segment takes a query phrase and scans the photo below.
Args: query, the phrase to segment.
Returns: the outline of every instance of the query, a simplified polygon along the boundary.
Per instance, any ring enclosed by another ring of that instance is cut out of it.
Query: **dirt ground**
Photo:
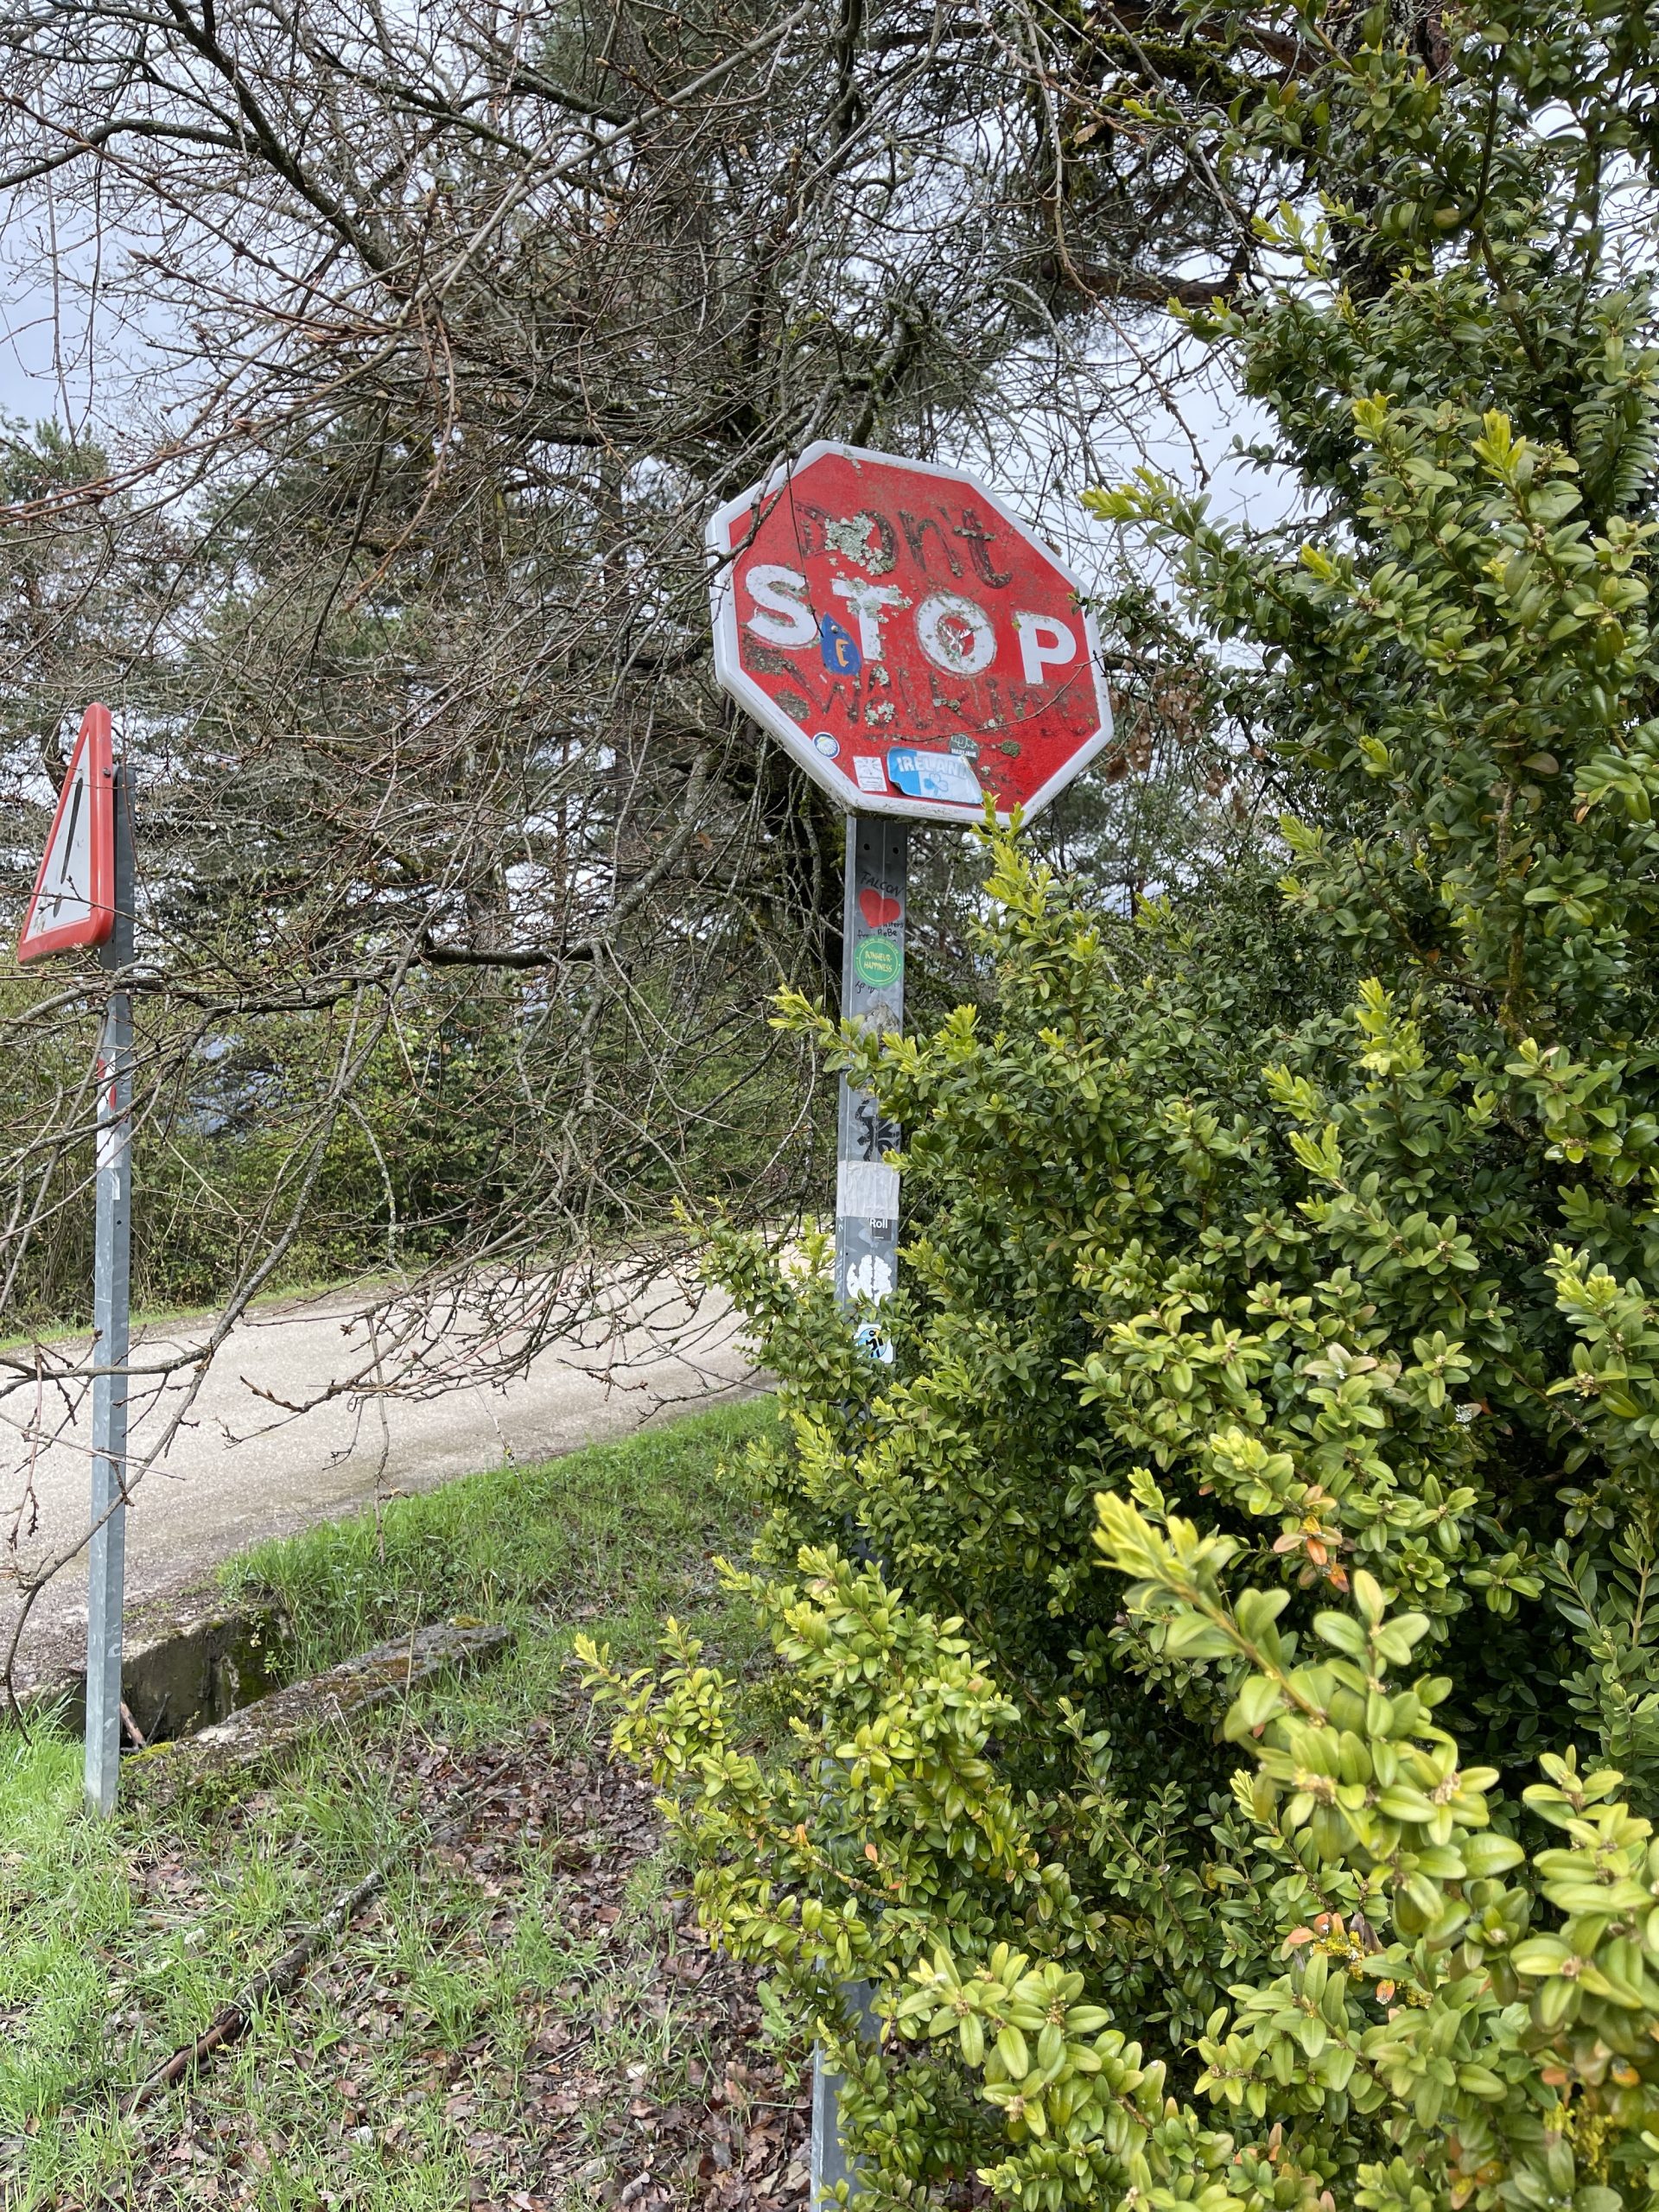
[[[396,1901],[375,1899],[286,1999],[278,2063],[291,2071],[279,2101],[237,2095],[228,2048],[202,2059],[184,2085],[153,2104],[137,2122],[142,2147],[120,2202],[148,2212],[188,2204],[466,2205],[483,2212],[565,2212],[565,2208],[687,2206],[715,2212],[798,2212],[806,2201],[809,2088],[762,2045],[753,1976],[711,1950],[661,1869],[662,1826],[648,1787],[552,1719],[531,1723],[515,1743],[458,1750],[435,1739],[401,1748],[405,1769],[418,1783],[410,1825],[451,1836],[423,1851],[425,1881],[448,1899],[447,1970],[460,1982],[512,1947],[526,1913],[582,1953],[579,1971],[550,1987],[529,1983],[512,1994],[518,2032],[504,2034],[499,2018],[446,2035],[426,1989],[399,1967]],[[133,1868],[134,1910],[171,1923],[213,1906],[188,1862],[161,1849]],[[256,1795],[229,1816],[257,1833],[265,1802]],[[445,2183],[430,2167],[441,2139]]]

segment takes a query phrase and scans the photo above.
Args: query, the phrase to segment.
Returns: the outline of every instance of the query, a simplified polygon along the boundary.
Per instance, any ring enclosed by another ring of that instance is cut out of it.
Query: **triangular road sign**
[[[17,958],[26,963],[64,950],[99,945],[110,938],[114,925],[114,779],[111,715],[105,706],[92,704],[84,715],[18,944]]]

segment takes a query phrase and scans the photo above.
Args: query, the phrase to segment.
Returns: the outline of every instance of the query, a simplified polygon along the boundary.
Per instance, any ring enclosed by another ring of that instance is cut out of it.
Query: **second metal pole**
[[[909,826],[902,821],[855,816],[848,819],[844,882],[842,1017],[882,1032],[902,1031]],[[899,1175],[882,1158],[901,1141],[898,1125],[883,1118],[873,1094],[854,1088],[843,1075],[839,1095],[835,1275],[836,1299],[842,1306],[884,1300],[894,1288],[899,1220]],[[825,2065],[821,2047],[814,2054],[809,2212],[817,2212],[843,2180],[852,2196],[857,2190],[857,2171],[842,2140],[838,2117],[842,2077]],[[874,1316],[861,1325],[861,1338],[872,1358],[891,1361],[893,1346]],[[843,1993],[867,2028],[873,2026],[870,1987],[861,1981],[848,1985]]]
[[[92,1433],[85,1750],[85,1796],[92,1811],[108,1817],[116,1805],[120,1747],[124,1604],[129,1336],[132,1038],[130,995],[124,989],[110,995],[100,1044],[98,1079],[93,1328]],[[127,968],[133,957],[133,872],[124,771],[115,769],[115,926],[99,955],[105,969]]]

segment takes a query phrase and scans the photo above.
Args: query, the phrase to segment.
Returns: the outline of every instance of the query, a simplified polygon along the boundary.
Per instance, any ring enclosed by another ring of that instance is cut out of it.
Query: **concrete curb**
[[[146,1803],[162,1807],[187,1795],[255,1784],[296,1757],[315,1737],[331,1731],[353,1732],[376,1709],[417,1693],[442,1678],[467,1675],[502,1656],[516,1638],[516,1630],[493,1625],[454,1621],[426,1627],[374,1648],[321,1674],[273,1692],[192,1735],[162,1744],[123,1761],[122,1777]]]
[[[281,1616],[273,1605],[232,1608],[206,1602],[162,1619],[128,1643],[123,1658],[123,1700],[144,1738],[182,1737],[220,1720],[264,1695],[280,1678],[284,1643]],[[71,1669],[23,1693],[19,1701],[25,1718],[53,1716],[67,1733],[79,1733],[85,1726],[86,1679],[83,1667]]]

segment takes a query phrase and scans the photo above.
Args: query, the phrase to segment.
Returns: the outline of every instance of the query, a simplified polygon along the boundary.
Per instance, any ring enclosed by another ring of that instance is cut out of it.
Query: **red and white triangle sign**
[[[70,949],[99,945],[110,938],[114,925],[114,777],[111,714],[105,707],[94,703],[85,713],[18,943],[17,958],[25,963]]]

